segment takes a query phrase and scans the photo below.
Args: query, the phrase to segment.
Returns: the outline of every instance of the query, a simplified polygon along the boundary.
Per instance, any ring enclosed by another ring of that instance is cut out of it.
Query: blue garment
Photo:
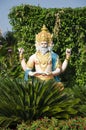
[[[26,81],[28,81],[28,77],[29,73],[31,70],[27,69],[25,72],[24,79]]]
[[[55,53],[53,51],[51,52],[52,62],[52,71],[56,70],[55,69],[57,58],[59,58],[59,56]],[[58,82],[60,82],[60,80],[59,76],[54,76],[54,79]]]
[[[52,71],[56,70],[55,69],[55,67],[57,59],[58,58],[60,57],[56,54],[57,53],[51,52],[52,62]],[[29,73],[31,70],[27,69],[25,72],[24,80],[27,81],[28,81],[28,77]],[[54,76],[54,79],[58,82],[60,82],[60,78],[58,76]]]

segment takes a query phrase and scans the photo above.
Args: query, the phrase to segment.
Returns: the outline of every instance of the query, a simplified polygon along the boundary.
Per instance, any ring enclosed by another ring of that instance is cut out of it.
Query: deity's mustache
[[[52,47],[42,47],[38,46],[37,45],[36,50],[42,52],[40,53],[44,54],[49,51],[49,52],[52,51]]]
[[[40,47],[39,50],[42,54],[46,54],[49,50],[48,47]]]

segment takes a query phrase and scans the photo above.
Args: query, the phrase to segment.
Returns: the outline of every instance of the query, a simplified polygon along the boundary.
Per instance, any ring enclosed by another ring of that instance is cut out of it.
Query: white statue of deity
[[[28,77],[28,76],[32,76],[36,77],[41,80],[47,80],[54,79],[58,82],[60,82],[59,78],[58,77],[61,73],[65,71],[67,67],[69,58],[70,58],[71,53],[71,49],[66,48],[66,57],[63,63],[61,64],[60,60],[58,55],[52,51],[53,45],[54,45],[53,42],[53,36],[48,30],[44,24],[41,30],[41,32],[36,35],[36,39],[35,44],[36,50],[35,54],[34,54],[30,56],[28,61],[27,62],[26,64],[24,57],[23,56],[24,49],[23,48],[19,48],[19,55],[21,63],[21,65],[23,69],[25,72],[25,78],[27,81]],[[35,67],[35,71],[34,69]]]

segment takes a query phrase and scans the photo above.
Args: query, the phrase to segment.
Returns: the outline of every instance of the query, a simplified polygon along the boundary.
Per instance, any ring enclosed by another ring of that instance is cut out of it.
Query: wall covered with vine
[[[54,8],[49,8],[49,9],[28,5],[21,5],[12,8],[9,14],[10,23],[12,26],[12,30],[13,28],[14,35],[18,42],[17,43],[16,47],[23,47],[25,50],[25,58],[28,59],[30,55],[34,53],[35,51],[35,36],[40,30],[44,23],[52,34],[53,32],[53,38],[54,46],[53,50],[59,55],[62,62],[64,61],[65,57],[65,52],[66,48],[70,48],[72,49],[72,53],[67,70],[60,76],[62,80],[66,87],[71,87],[77,84],[80,86],[81,86],[85,85],[86,81],[86,56],[86,11],[86,7],[80,8],[74,8],[76,9],[68,8],[64,8],[60,9]],[[16,70],[17,68],[19,66],[16,66]]]

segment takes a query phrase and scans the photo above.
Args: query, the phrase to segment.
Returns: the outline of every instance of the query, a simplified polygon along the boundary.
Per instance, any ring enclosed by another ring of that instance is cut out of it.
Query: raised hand
[[[22,48],[18,48],[19,54],[23,54],[24,53],[24,49]]]
[[[66,51],[66,59],[69,60],[71,53],[71,49],[67,48]]]
[[[24,49],[22,48],[18,48],[19,54],[19,58],[21,61],[24,57],[23,58]]]

